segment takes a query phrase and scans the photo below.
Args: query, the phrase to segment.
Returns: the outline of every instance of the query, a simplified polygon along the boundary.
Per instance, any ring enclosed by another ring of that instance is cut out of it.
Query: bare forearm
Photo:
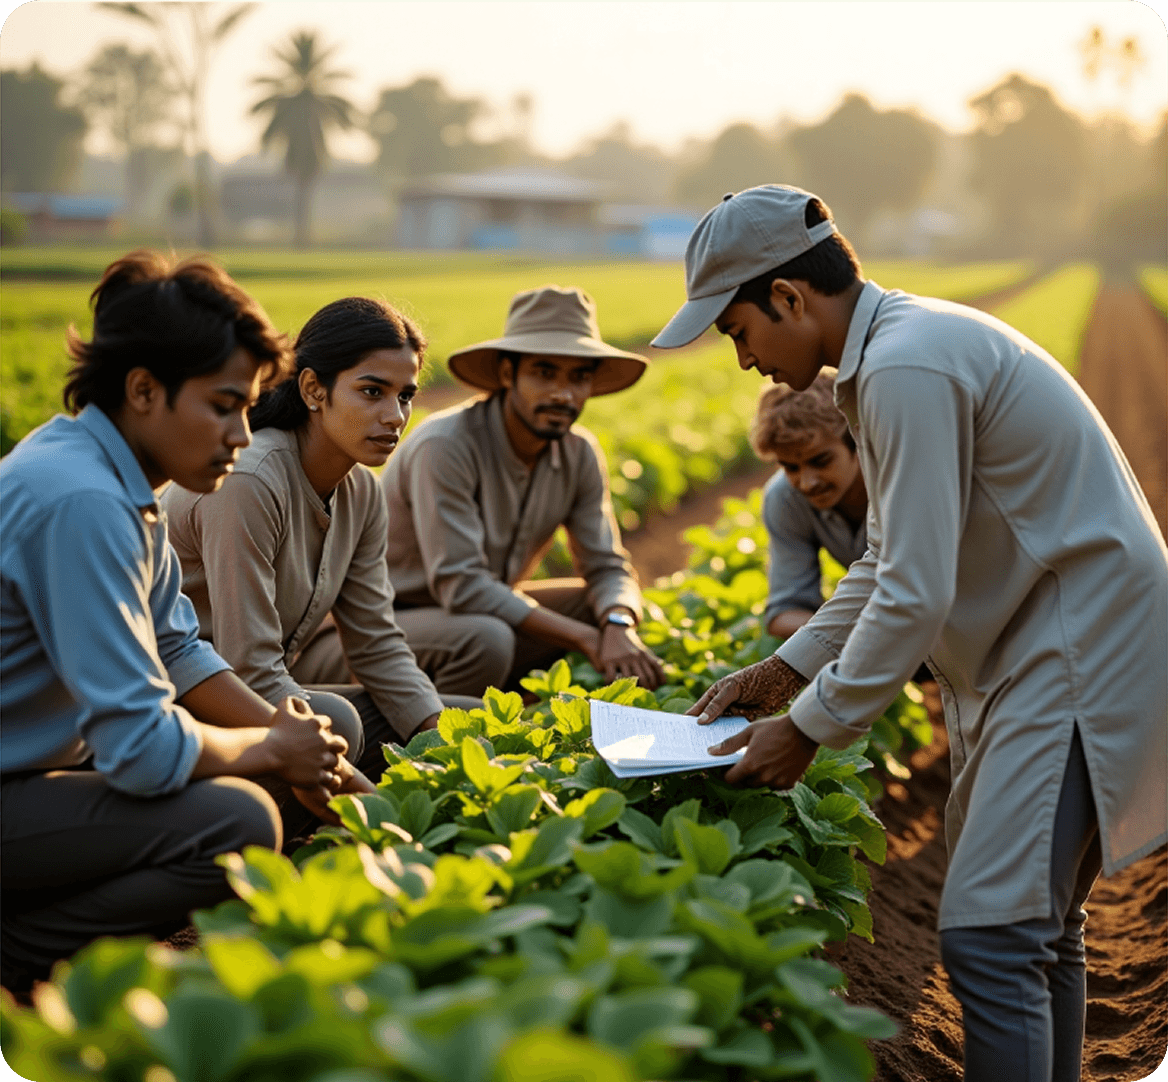
[[[226,775],[242,777],[253,777],[275,772],[278,764],[266,741],[269,731],[268,727],[223,727],[199,722],[203,746],[191,776],[194,779]]]
[[[529,614],[519,625],[519,630],[532,637],[564,648],[594,654],[599,644],[600,633],[596,628],[542,606],[531,609]]]
[[[233,671],[224,670],[191,688],[178,701],[198,720],[208,726],[231,729],[244,728],[266,728],[271,724],[275,708],[247,686]]]
[[[811,610],[799,609],[790,609],[778,613],[771,619],[767,629],[770,635],[777,638],[788,638],[806,623],[814,614]]]

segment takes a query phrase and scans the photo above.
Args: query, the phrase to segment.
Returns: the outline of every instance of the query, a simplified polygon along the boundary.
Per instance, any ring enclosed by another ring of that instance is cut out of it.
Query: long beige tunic
[[[634,570],[622,545],[613,513],[602,452],[592,434],[577,425],[559,441],[553,441],[530,469],[515,454],[506,435],[499,396],[454,407],[425,419],[391,457],[380,478],[393,525],[387,551],[390,575],[400,604],[440,606],[450,613],[479,613],[497,616],[513,627],[521,623],[537,603],[512,586],[528,575],[561,525],[565,526],[574,562],[588,585],[589,601],[597,617],[612,606],[625,606],[640,616],[641,597]]]
[[[217,493],[196,495],[171,484],[160,500],[169,515],[170,536],[183,568],[183,589],[195,605],[202,637],[208,639],[248,685],[271,704],[304,691],[288,671],[298,653],[332,611],[350,669],[387,719],[403,718],[415,725],[444,707],[429,679],[420,671],[393,614],[393,593],[386,573],[385,552],[389,518],[373,472],[357,464],[334,490],[327,510],[303,472],[295,433],[269,428],[258,431]]]
[[[945,820],[951,862],[940,905],[940,928],[1006,923],[1049,915],[1049,866],[1053,821],[1073,732],[1080,732],[1100,822],[1104,873],[1109,875],[1165,842],[1168,807],[1168,552],[1128,463],[1098,412],[1060,365],[1031,341],[995,318],[959,305],[882,289],[868,281],[854,311],[835,386],[836,399],[856,439],[870,496],[867,551],[815,617],[779,649],[780,656],[813,680],[791,707],[794,724],[820,743],[839,748],[864,733],[925,655],[941,686],[952,750],[953,784]]]

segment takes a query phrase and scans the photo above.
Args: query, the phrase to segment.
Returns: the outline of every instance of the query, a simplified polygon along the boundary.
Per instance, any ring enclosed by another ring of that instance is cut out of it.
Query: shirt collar
[[[855,377],[861,362],[869,331],[878,306],[886,292],[872,280],[866,281],[853,311],[835,382],[837,386]]]
[[[495,394],[487,401],[488,428],[493,439],[499,447],[509,473],[522,480],[526,480],[535,466],[528,467],[516,453],[508,435],[503,414],[503,394]],[[551,468],[559,470],[561,460],[560,441],[551,440],[546,451],[549,458]],[[536,463],[544,458],[542,454]]]
[[[75,419],[99,445],[105,453],[135,506],[158,511],[157,498],[138,461],[121,432],[103,410],[91,403],[83,408]]]

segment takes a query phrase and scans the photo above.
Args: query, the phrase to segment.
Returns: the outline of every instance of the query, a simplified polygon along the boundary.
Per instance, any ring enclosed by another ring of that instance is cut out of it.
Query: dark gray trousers
[[[94,770],[79,769],[5,776],[0,784],[0,962],[7,987],[14,973],[43,978],[56,959],[70,956],[96,936],[146,934],[162,937],[184,925],[191,910],[215,905],[233,894],[215,857],[253,844],[278,849],[282,842],[281,820],[275,801],[259,786],[243,778],[223,777],[195,781],[173,795],[142,799],[117,792]]]
[[[1051,915],[1006,925],[948,929],[940,933],[942,959],[962,1007],[965,1036],[964,1066],[966,1082],[1077,1082],[1080,1078],[1086,1002],[1086,974],[1083,928],[1086,916],[1082,906],[1101,867],[1101,852],[1096,812],[1080,738],[1075,730],[1053,829],[1051,869]]]

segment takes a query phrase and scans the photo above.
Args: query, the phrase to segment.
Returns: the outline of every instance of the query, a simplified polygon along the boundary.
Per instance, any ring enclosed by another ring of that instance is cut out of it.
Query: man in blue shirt
[[[276,776],[292,787],[304,805],[323,815],[334,791],[370,788],[341,758],[348,742],[295,699],[274,709],[247,688],[198,633],[193,607],[180,591],[181,573],[155,493],[170,480],[200,492],[215,490],[250,437],[244,412],[257,396],[262,376],[284,362],[285,346],[259,307],[217,267],[194,260],[172,269],[157,256],[142,251],[111,264],[95,292],[94,339],[68,343],[75,362],[64,395],[76,418],[57,416],[24,439],[0,465],[0,789],[3,854],[0,977],[15,992],[99,934],[163,933],[183,924],[191,909],[215,904],[231,894],[215,856],[253,844],[281,846],[280,812],[268,793],[247,778]]]

